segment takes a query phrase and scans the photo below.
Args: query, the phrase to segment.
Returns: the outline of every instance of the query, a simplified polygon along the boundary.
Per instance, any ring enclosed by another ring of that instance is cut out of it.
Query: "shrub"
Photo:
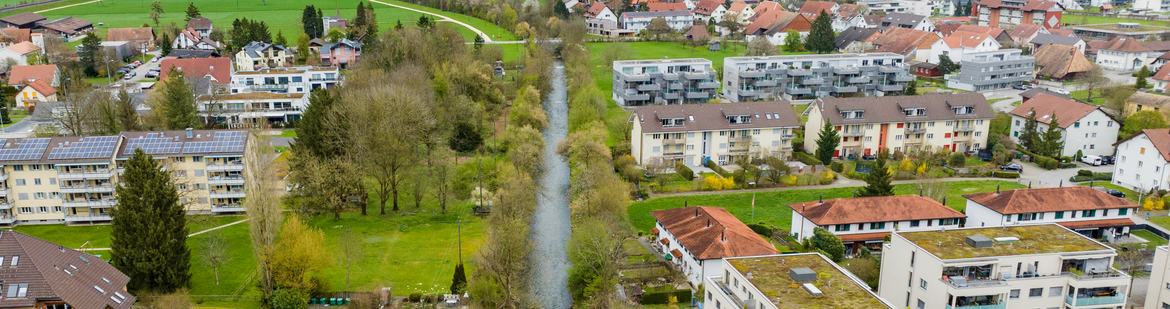
[[[1093,174],[1093,172],[1089,170],[1085,170],[1083,169],[1077,171],[1077,176],[1087,176],[1091,177]]]
[[[733,180],[729,178],[721,177],[716,175],[714,176],[709,176],[705,177],[704,185],[703,190],[720,190],[733,189],[735,185]]]
[[[833,183],[835,176],[834,174],[827,171],[826,171],[824,172],[823,172],[818,182],[821,185],[827,185]]]
[[[669,301],[671,296],[676,296],[676,302],[685,304],[691,302],[692,292],[690,289],[682,289],[678,290],[648,291],[643,294],[641,302],[643,304],[667,304]]]
[[[1068,156],[1060,156],[1059,159],[1061,163],[1069,163],[1074,162],[1073,158]]]
[[[997,178],[1010,178],[1012,179],[1019,178],[1019,173],[1012,172],[996,171],[992,171],[992,176],[996,177]]]
[[[724,177],[728,177],[729,175],[728,171],[727,171],[720,166],[718,164],[715,160],[709,160],[707,165],[710,168],[716,173]]]
[[[675,172],[681,177],[689,181],[694,179],[695,175],[692,169],[680,162],[676,164],[675,168]]]
[[[900,161],[904,159],[905,157],[904,153],[901,151],[894,151],[893,154],[893,159],[896,161]]]
[[[1064,169],[1067,168],[1074,168],[1078,167],[1075,163],[1071,163],[1061,163],[1059,167],[1060,168]]]
[[[414,292],[409,295],[409,300],[412,302],[418,302],[422,299],[422,295],[423,296],[421,292]]]
[[[775,228],[771,226],[766,225],[762,223],[757,224],[748,224],[748,226],[752,231],[756,233],[764,236],[769,237],[775,232]]]
[[[1060,167],[1060,163],[1055,159],[1047,157],[1039,156],[1035,158],[1035,163],[1039,166],[1048,170],[1053,170]]]
[[[813,166],[824,164],[820,160],[816,158],[809,154],[802,152],[794,152],[794,156],[801,162],[808,165]]]
[[[964,167],[966,158],[962,153],[956,152],[951,155],[947,162],[949,166],[954,167]]]
[[[835,161],[830,163],[830,169],[835,172],[839,173],[843,172],[844,168],[843,164],[841,162]]]
[[[305,294],[294,289],[278,289],[273,291],[268,300],[270,306],[274,309],[300,309],[307,308],[307,298]]]

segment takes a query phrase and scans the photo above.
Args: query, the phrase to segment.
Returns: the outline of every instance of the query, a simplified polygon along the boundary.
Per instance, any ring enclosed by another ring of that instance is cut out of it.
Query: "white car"
[[[1062,89],[1057,89],[1053,91],[1053,92],[1064,95],[1070,95],[1070,92],[1066,90]]]

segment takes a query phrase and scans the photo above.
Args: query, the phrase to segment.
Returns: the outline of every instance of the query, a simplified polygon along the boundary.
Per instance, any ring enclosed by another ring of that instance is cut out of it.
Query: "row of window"
[[[1045,219],[1045,212],[1039,212],[1037,213],[1032,213],[1018,214],[1014,217],[1016,221],[1028,221],[1041,220]],[[1079,213],[1081,218],[1089,218],[1096,217],[1098,213],[1098,210],[1084,210],[1080,211],[1068,211],[1070,218],[1077,218]],[[1053,212],[1053,219],[1064,219],[1065,217],[1066,211]],[[1127,216],[1129,209],[1127,208],[1122,208],[1117,210],[1116,216]],[[1107,217],[1109,213],[1109,209],[1101,209],[1100,212],[1101,217]],[[1013,219],[1013,215],[1005,215],[1006,222],[1011,222]]]
[[[909,227],[920,227],[925,220],[925,226],[933,226],[936,220],[938,225],[942,226],[951,225],[955,225],[959,223],[959,219],[953,218],[949,219],[942,219],[919,220],[909,220]],[[868,224],[870,230],[878,230],[886,228],[886,222],[876,222],[874,223],[861,223],[857,224],[857,231],[863,231]],[[834,225],[834,232],[846,232],[851,230],[851,227],[855,224],[840,224],[838,225]],[[899,229],[899,222],[893,222],[893,229]]]

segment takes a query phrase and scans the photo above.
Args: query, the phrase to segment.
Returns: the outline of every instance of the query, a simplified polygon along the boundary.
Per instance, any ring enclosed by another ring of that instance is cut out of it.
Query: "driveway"
[[[1077,161],[1078,168],[1059,169],[1048,171],[1034,164],[1015,162],[1022,165],[1024,169],[1020,179],[1020,183],[1037,187],[1057,187],[1063,185],[1067,186],[1071,184],[1069,179],[1077,174],[1077,171],[1084,169],[1096,172],[1113,172],[1113,165],[1091,166]]]

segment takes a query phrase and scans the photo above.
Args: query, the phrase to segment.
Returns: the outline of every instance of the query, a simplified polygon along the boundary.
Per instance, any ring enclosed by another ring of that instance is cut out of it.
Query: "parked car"
[[[1115,164],[1115,157],[1113,156],[1101,156],[1102,164],[1105,165],[1111,165]]]
[[[1081,158],[1081,161],[1085,163],[1093,166],[1097,166],[1105,164],[1102,159],[1101,157],[1093,155],[1086,155]]]
[[[138,66],[142,65],[142,63],[143,62],[135,60],[137,61],[132,62],[133,65]]]
[[[1012,86],[1013,89],[1022,90],[1027,90],[1032,88],[1033,87],[1029,84],[1020,84]]]
[[[136,76],[136,73],[131,71],[131,72],[126,73],[123,78],[125,80],[129,80]]]
[[[161,55],[158,55],[154,57],[149,61],[151,62],[155,62],[159,61],[162,57]]]
[[[1020,164],[1016,164],[1012,163],[1014,164],[1009,164],[1001,166],[1000,169],[1004,171],[1011,172],[1019,173],[1022,174],[1022,167]]]
[[[152,71],[147,72],[144,76],[146,78],[153,78],[158,77],[158,72],[152,70]]]
[[[131,71],[127,68],[121,68],[116,71],[116,74],[124,74]]]
[[[863,155],[861,158],[862,160],[867,161],[876,160],[876,156],[874,155]]]
[[[1070,95],[1070,92],[1066,90],[1062,89],[1055,89],[1057,90],[1053,90],[1053,92],[1064,95]]]
[[[1108,189],[1104,191],[1106,192],[1106,193],[1116,197],[1123,198],[1127,197],[1126,196],[1125,193],[1115,189]]]

